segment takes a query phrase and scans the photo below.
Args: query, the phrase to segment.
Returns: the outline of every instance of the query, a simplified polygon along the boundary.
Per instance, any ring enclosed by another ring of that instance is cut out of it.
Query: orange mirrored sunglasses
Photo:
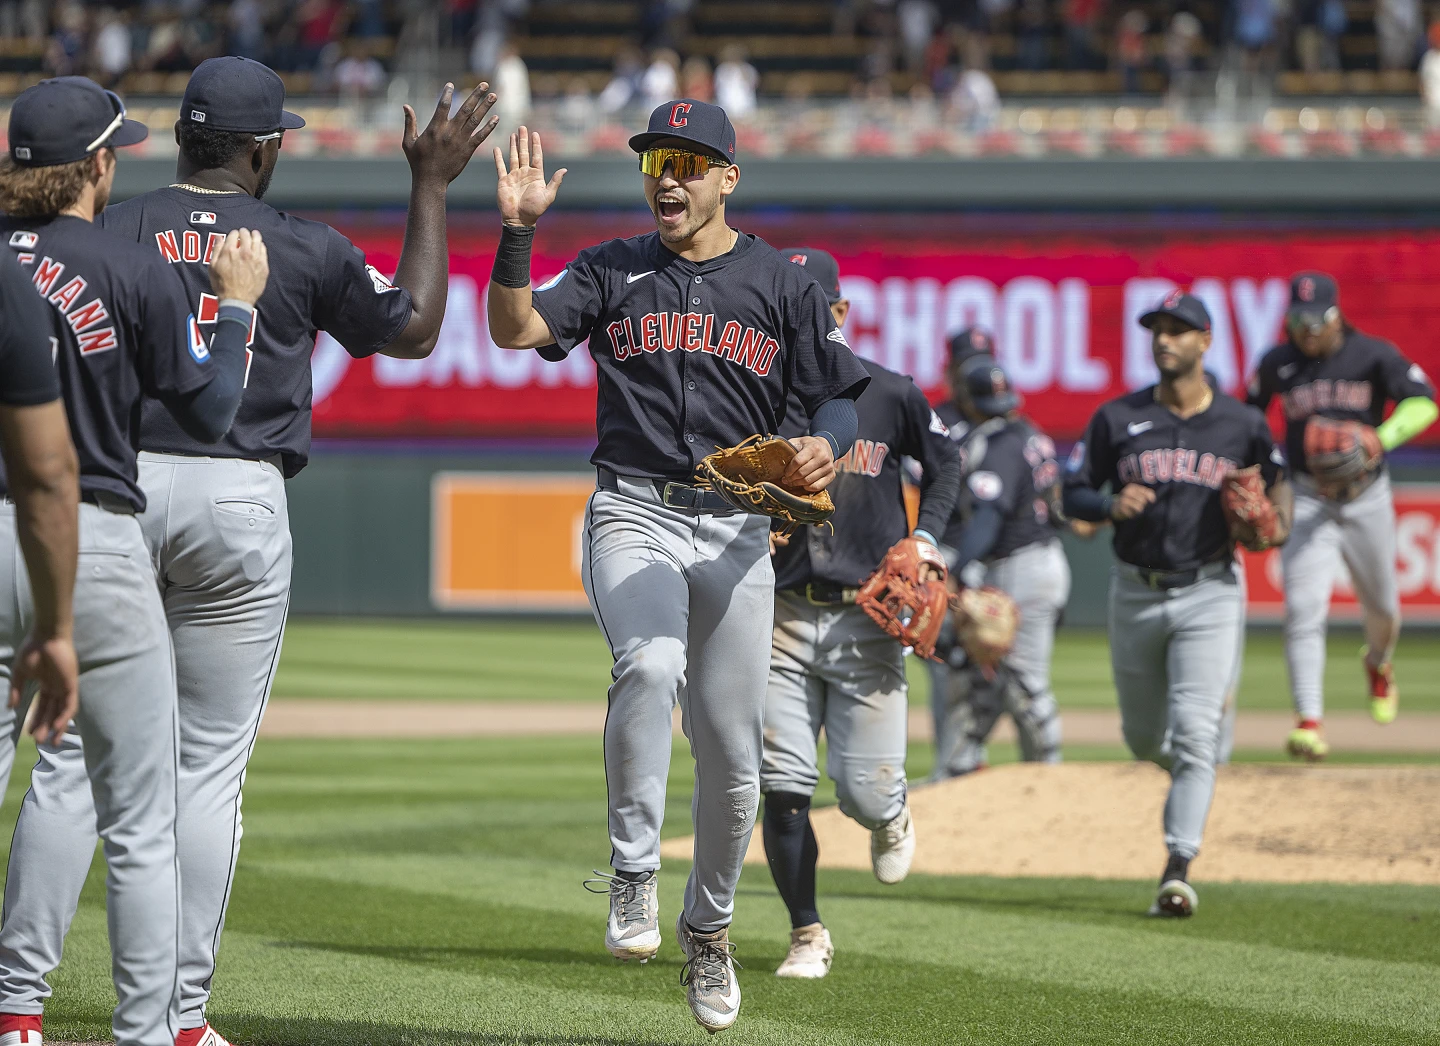
[[[656,178],[661,177],[667,165],[671,168],[673,175],[678,181],[704,175],[711,166],[730,166],[729,162],[710,156],[676,148],[654,148],[643,151],[639,157],[639,167],[644,174]]]

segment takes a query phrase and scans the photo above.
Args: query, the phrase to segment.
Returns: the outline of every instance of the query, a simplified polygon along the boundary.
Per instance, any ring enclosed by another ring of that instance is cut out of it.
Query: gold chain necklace
[[[215,195],[237,195],[242,193],[235,190],[221,190],[202,187],[187,183],[171,183],[170,187],[194,192],[202,194]]]
[[[1212,405],[1214,397],[1214,390],[1207,384],[1204,399],[1192,410],[1183,414],[1175,410],[1161,400],[1159,393],[1160,389],[1157,385],[1153,394],[1153,399],[1170,410],[1184,421],[1203,412]]]

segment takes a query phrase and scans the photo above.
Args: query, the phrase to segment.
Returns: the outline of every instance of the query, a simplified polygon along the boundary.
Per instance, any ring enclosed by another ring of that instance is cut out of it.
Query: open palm
[[[499,147],[495,147],[494,154],[498,174],[497,203],[504,223],[533,226],[554,200],[566,172],[564,168],[557,170],[549,183],[545,178],[542,149],[539,135],[522,126],[509,138],[509,170]]]

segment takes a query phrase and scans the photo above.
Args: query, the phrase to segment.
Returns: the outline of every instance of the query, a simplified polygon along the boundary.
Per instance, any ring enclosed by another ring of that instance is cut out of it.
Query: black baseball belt
[[[603,468],[597,468],[597,486],[602,490],[636,496],[639,491],[653,491],[655,501],[669,508],[702,513],[732,513],[737,510],[713,489],[680,482],[638,477],[623,477],[624,487],[622,491],[622,477]]]
[[[823,606],[853,605],[856,601],[859,589],[854,587],[847,587],[829,582],[810,582],[781,590],[782,592],[802,598],[812,605]]]
[[[1151,570],[1122,562],[1117,564],[1117,569],[1122,575],[1137,581],[1151,589],[1165,591],[1187,587],[1200,581],[1221,576],[1234,568],[1233,560],[1228,559],[1205,564],[1197,568],[1181,571]]]

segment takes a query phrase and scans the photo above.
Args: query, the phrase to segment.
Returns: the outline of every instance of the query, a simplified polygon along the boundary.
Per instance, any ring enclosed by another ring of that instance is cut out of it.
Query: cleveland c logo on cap
[[[1007,384],[1006,377],[1003,371],[995,367],[991,372],[992,391],[996,394],[1000,394],[1007,391]]]
[[[1298,282],[1297,293],[1300,300],[1307,302],[1313,302],[1315,295],[1315,281],[1309,277],[1304,277]]]
[[[1181,291],[1175,290],[1170,293],[1165,299],[1163,303],[1163,308],[1174,308],[1179,304],[1183,295]]]
[[[790,256],[789,261],[800,266],[805,266],[809,256],[801,252]]]
[[[671,127],[683,127],[687,125],[688,119],[684,114],[688,113],[692,107],[692,103],[686,102],[679,102],[674,105],[668,122]]]

